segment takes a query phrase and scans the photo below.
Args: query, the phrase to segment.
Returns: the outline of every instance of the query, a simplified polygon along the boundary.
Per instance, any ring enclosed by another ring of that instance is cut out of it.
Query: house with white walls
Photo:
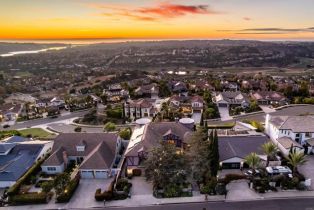
[[[285,155],[288,155],[289,151],[291,147],[295,148],[297,151],[304,152],[308,154],[314,152],[314,116],[306,115],[308,116],[272,116],[268,114],[265,120],[265,131],[271,139]]]

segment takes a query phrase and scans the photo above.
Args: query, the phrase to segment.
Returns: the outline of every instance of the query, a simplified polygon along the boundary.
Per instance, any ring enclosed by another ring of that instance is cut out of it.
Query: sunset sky
[[[226,38],[235,39],[292,40],[314,40],[314,0],[193,0],[188,1],[184,0],[165,1],[153,0],[1,0],[0,7],[0,39],[87,39],[99,38],[132,39],[138,38],[143,39],[222,39]]]

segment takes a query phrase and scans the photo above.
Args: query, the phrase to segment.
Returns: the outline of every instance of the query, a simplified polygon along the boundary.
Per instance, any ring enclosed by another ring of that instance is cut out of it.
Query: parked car
[[[249,169],[251,170],[246,171],[244,174],[247,176],[252,176],[253,174],[253,170]],[[255,170],[255,176],[260,176],[260,171],[259,170]]]
[[[2,128],[9,128],[11,126],[7,124],[6,124],[2,126],[4,127]]]
[[[290,177],[292,177],[292,170],[287,166],[269,166],[265,168],[267,169],[266,170],[269,176],[270,175],[281,175],[279,174],[288,175]]]

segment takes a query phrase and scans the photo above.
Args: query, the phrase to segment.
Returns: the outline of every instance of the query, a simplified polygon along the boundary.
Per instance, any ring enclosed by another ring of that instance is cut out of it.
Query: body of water
[[[3,54],[0,54],[0,57],[8,57],[17,55],[28,54],[36,54],[42,52],[50,51],[55,50],[60,50],[68,48],[66,47],[50,47],[52,48],[48,48],[37,50],[21,51],[19,51],[11,52]]]

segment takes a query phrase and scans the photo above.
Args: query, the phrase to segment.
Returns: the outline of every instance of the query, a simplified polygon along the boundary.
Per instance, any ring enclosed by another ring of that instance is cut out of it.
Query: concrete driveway
[[[253,190],[249,188],[247,180],[236,180],[238,181],[233,181],[228,184],[227,187],[227,191],[228,191],[227,195],[226,200],[231,201],[237,201],[250,200],[254,200],[261,199],[261,196]]]
[[[153,193],[153,188],[152,183],[146,181],[145,177],[141,176],[142,177],[133,177],[131,181],[133,187],[131,188],[131,192],[132,196],[139,195],[152,195]]]
[[[221,121],[226,121],[234,119],[229,115],[229,108],[227,107],[218,107],[219,113],[220,113]]]
[[[96,189],[100,188],[103,190],[101,191],[107,190],[110,184],[113,179],[109,179],[81,179],[80,183],[76,191],[73,196],[69,202],[66,206],[66,208],[80,208],[84,207],[85,208],[102,207],[104,206],[103,202],[97,202],[94,198],[95,193]]]
[[[311,190],[314,190],[314,156],[308,156],[306,157],[307,161],[304,165],[298,167],[299,172],[303,174],[304,175],[306,179],[311,179]]]

